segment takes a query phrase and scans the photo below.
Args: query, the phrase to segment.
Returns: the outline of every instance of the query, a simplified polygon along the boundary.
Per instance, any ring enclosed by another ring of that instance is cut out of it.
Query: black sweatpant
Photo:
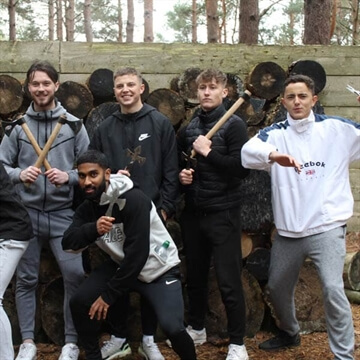
[[[186,331],[184,325],[184,308],[179,268],[177,267],[170,270],[162,276],[150,283],[142,282],[138,280],[131,284],[130,289],[124,289],[124,296],[120,295],[117,301],[109,307],[108,313],[106,321],[110,327],[112,334],[118,337],[126,337],[126,324],[127,312],[123,310],[128,308],[127,303],[128,299],[127,292],[128,290],[137,292],[145,298],[150,303],[154,310],[160,325],[164,332],[170,340],[174,351],[184,360],[192,360],[196,359],[196,355],[193,341]],[[114,275],[118,266],[114,261],[108,260],[95,269],[83,283],[70,301],[70,305],[75,326],[78,333],[79,341],[80,345],[84,348],[87,360],[102,360],[101,355],[100,348],[98,344],[101,327],[101,322],[95,319],[91,320],[89,316],[89,311],[92,304],[101,294],[105,288],[107,283]]]
[[[222,299],[226,310],[228,325],[228,334],[230,338],[230,343],[242,345],[245,333],[246,311],[241,278],[242,265],[240,241],[241,235],[240,216],[238,208],[214,212],[195,212],[185,208],[181,217],[181,227],[186,257],[187,275],[186,281],[189,303],[188,324],[198,331],[204,328],[207,309],[208,287],[208,278],[211,259],[213,257],[215,271]]]

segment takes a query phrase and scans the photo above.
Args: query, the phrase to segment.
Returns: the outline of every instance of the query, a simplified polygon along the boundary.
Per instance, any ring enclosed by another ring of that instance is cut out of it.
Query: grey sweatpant
[[[71,254],[63,251],[61,243],[64,231],[66,230],[72,221],[73,211],[69,209],[46,213],[27,208],[32,221],[35,237],[30,240],[29,245],[18,265],[17,271],[16,292],[16,303],[21,333],[23,339],[34,339],[36,303],[36,290],[38,282],[41,250],[42,246],[46,243],[48,243],[56,259],[63,277],[64,285],[64,312],[65,334],[65,342],[77,343],[77,334],[73,322],[69,305],[70,298],[75,292],[85,278],[84,273],[81,254]]]
[[[353,360],[354,342],[354,332],[351,308],[344,291],[344,285],[342,276],[346,251],[345,242],[346,227],[339,227],[326,232],[301,238],[290,238],[277,235],[271,250],[271,261],[270,265],[268,287],[272,304],[279,321],[279,328],[285,331],[291,335],[295,335],[300,330],[295,311],[294,294],[300,270],[306,258],[310,258],[316,267],[322,284],[323,298],[330,348],[337,360]]]

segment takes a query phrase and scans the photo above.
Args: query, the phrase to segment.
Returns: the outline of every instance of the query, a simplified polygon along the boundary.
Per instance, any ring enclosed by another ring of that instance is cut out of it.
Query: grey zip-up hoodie
[[[72,207],[73,190],[73,186],[78,183],[78,176],[74,166],[77,157],[88,149],[89,139],[85,128],[79,119],[67,112],[57,100],[55,108],[51,110],[38,112],[34,110],[32,102],[26,113],[24,119],[41,148],[43,148],[55,127],[61,115],[66,115],[68,121],[72,126],[68,124],[63,125],[47,156],[48,161],[52,167],[68,173],[69,177],[69,182],[58,187],[50,183],[45,176],[40,175],[36,181],[28,187],[23,184],[20,179],[20,175],[21,171],[32,165],[34,165],[38,157],[30,142],[21,126],[15,126],[9,135],[4,135],[0,148],[0,159],[15,186],[16,191],[20,196],[25,206],[41,211],[54,211]],[[45,172],[44,166],[41,172]]]

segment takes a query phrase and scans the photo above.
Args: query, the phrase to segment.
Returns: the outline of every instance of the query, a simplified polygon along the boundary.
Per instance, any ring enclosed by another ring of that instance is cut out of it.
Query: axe
[[[239,98],[227,111],[219,120],[208,132],[205,136],[207,139],[211,139],[212,137],[221,127],[234,113],[244,102],[250,99],[251,93],[249,90],[245,90],[243,94]],[[190,157],[193,158],[196,154],[196,150],[192,149]]]
[[[126,155],[131,159],[129,163],[125,168],[127,171],[131,172],[135,162],[138,162],[141,166],[146,160],[146,158],[140,156],[141,150],[141,144],[134,149],[134,152],[133,152],[129,149],[126,150]]]
[[[48,140],[45,145],[38,158],[34,165],[36,167],[40,168],[42,164],[46,159],[45,159],[52,145],[59,133],[61,129],[62,125],[63,125],[68,122],[67,118],[65,114],[64,114],[60,116],[58,121]]]
[[[35,151],[38,156],[40,155],[42,151],[31,131],[26,123],[24,118],[23,115],[18,116],[14,121],[2,121],[2,126],[4,130],[5,134],[9,136],[14,126],[20,125],[28,138]],[[46,170],[47,170],[51,169],[51,165],[49,163],[45,158],[44,160],[44,166]]]
[[[185,167],[188,171],[191,168],[195,169],[197,162],[196,158],[193,157],[189,154],[182,151],[181,155],[182,159],[182,160],[186,161],[186,165]]]

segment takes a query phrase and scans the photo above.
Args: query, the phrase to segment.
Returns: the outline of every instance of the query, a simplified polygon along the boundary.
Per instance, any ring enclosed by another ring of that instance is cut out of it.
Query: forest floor
[[[245,343],[249,356],[250,360],[333,360],[334,357],[329,348],[327,334],[324,332],[317,332],[301,336],[301,346],[295,348],[284,350],[270,352],[266,352],[258,349],[259,343],[271,337],[272,333],[260,331],[254,338],[246,338]],[[211,337],[208,342],[197,348],[198,360],[222,360],[226,358],[228,344],[226,340],[211,339]],[[61,351],[61,347],[53,344],[37,344],[38,351],[37,360],[58,360]],[[355,332],[355,360],[360,360],[360,305],[352,304],[352,309]],[[177,360],[180,358],[163,342],[159,342],[158,344],[161,351],[166,360]],[[127,357],[126,360],[141,360],[142,358],[137,353],[138,343],[134,342],[130,344],[133,351],[133,355]],[[86,360],[82,351],[78,360]],[[16,354],[19,346],[15,346]]]

